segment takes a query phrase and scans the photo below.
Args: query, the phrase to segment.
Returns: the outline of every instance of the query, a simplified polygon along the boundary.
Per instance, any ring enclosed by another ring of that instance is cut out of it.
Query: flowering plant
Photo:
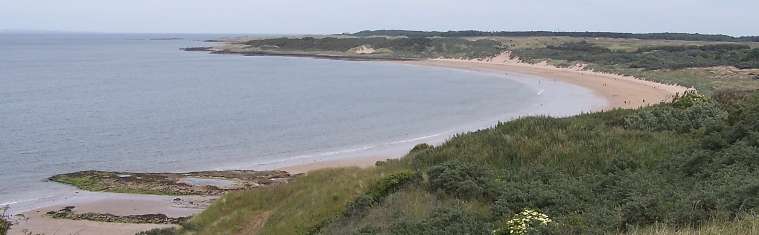
[[[522,235],[526,234],[530,231],[535,229],[536,226],[547,225],[553,221],[546,215],[538,211],[530,209],[524,209],[521,213],[517,214],[510,219],[505,222],[501,228],[493,231],[493,234],[499,235],[503,234],[518,235]]]

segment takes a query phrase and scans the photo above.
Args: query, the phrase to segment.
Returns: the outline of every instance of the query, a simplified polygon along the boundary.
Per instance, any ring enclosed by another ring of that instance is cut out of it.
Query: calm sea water
[[[521,77],[507,79],[506,75],[489,74],[403,65],[386,62],[356,62],[284,57],[250,57],[179,51],[181,47],[205,45],[199,40],[216,38],[220,35],[0,34],[0,202],[23,206],[71,194],[71,187],[44,181],[53,174],[84,170],[153,171],[178,171],[241,168],[264,169],[279,165],[364,154],[387,154],[389,150],[405,151],[416,143],[443,140],[458,131],[492,125],[496,121],[530,113],[572,114],[601,103],[587,89]],[[181,36],[182,40],[146,40]]]

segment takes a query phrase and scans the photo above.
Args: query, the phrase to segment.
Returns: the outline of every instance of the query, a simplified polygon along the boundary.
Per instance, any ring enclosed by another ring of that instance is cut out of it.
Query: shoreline
[[[109,214],[121,216],[156,214],[161,214],[171,217],[179,217],[190,216],[201,212],[218,197],[212,196],[173,196],[95,192],[79,191],[79,198],[64,204],[50,205],[22,213],[21,216],[13,216],[13,224],[8,234],[109,234],[113,235],[122,234],[131,234],[152,229],[176,227],[178,225],[168,224],[147,224],[115,223],[84,220],[56,219],[45,214],[50,211],[57,211],[68,206],[73,206],[76,213],[86,213]]]
[[[587,111],[594,112],[618,108],[635,108],[659,103],[661,101],[668,101],[677,94],[681,94],[689,89],[684,87],[662,84],[625,76],[586,71],[581,68],[559,68],[544,64],[527,64],[508,59],[507,54],[487,60],[434,59],[422,60],[380,60],[388,62],[414,66],[433,67],[480,72],[509,77],[510,73],[530,76],[526,80],[545,81],[555,81],[572,85],[586,89],[606,101],[604,105],[597,107],[590,107]],[[156,209],[149,213],[169,213],[177,208],[172,205],[171,197],[164,197],[160,199],[144,200],[144,195],[134,194],[120,194],[110,197],[115,194],[103,193],[91,193],[89,198],[83,198],[77,203],[67,203],[24,212],[24,221],[18,225],[12,226],[10,235],[31,228],[41,228],[45,231],[57,231],[62,228],[73,228],[77,231],[89,231],[97,234],[98,229],[116,229],[127,234],[139,229],[165,227],[165,225],[120,224],[85,221],[56,220],[45,217],[39,213],[71,205],[84,208],[89,212],[131,211],[133,213],[148,207]],[[283,170],[293,174],[307,173],[315,170],[344,167],[358,167],[365,168],[374,166],[375,162],[390,159],[397,159],[405,156],[409,149],[402,149],[390,154],[386,152],[367,154],[348,154],[344,157],[332,159],[311,159],[310,161],[278,167],[268,170]],[[510,119],[526,116],[543,114],[548,115],[550,108],[537,109],[531,105],[520,111],[503,115]],[[469,131],[473,128],[480,128],[476,125],[451,130],[452,134]],[[445,142],[450,136],[441,136],[432,142],[422,141],[435,145]],[[204,206],[193,209],[188,215],[201,212]],[[493,126],[498,121],[509,121],[499,119],[483,125]],[[336,58],[307,56],[312,58],[331,59]],[[529,108],[534,109],[535,113],[530,113]],[[574,111],[574,115],[584,111]]]
[[[552,79],[580,86],[590,90],[609,101],[608,105],[602,109],[593,111],[601,111],[619,108],[638,108],[657,104],[661,102],[668,102],[677,95],[681,95],[685,92],[694,89],[676,85],[666,84],[645,80],[630,76],[585,70],[585,65],[579,64],[573,67],[561,68],[544,63],[532,64],[520,62],[518,58],[512,59],[510,53],[507,52],[493,58],[484,60],[442,59],[434,59],[417,61],[399,62],[418,65],[449,68],[492,73],[515,73],[532,75],[548,79]]]
[[[180,48],[180,50],[191,52],[207,52],[211,54],[230,55],[255,56],[268,56],[291,57],[338,60],[349,61],[413,61],[419,59],[409,58],[399,58],[387,56],[365,56],[347,55],[325,54],[302,52],[289,52],[267,51],[235,51],[227,49],[220,49],[213,47],[189,47],[187,48]]]
[[[592,109],[591,112],[600,112],[619,108],[628,109],[638,108],[657,104],[661,102],[669,102],[674,97],[692,89],[676,85],[664,84],[628,76],[583,70],[584,65],[571,68],[561,68],[546,64],[530,64],[521,62],[516,59],[511,59],[507,52],[499,56],[485,60],[443,59],[412,60],[404,61],[388,61],[394,63],[418,66],[434,67],[479,72],[499,74],[506,74],[510,73],[534,76],[540,79],[553,80],[579,86],[589,90],[598,96],[606,100],[606,105]],[[320,161],[282,167],[275,169],[286,171],[295,174],[305,173],[316,170],[343,167],[356,167],[365,168],[374,166],[375,162],[390,159],[397,159],[403,156],[384,156],[376,155]],[[440,143],[430,143],[436,145]]]

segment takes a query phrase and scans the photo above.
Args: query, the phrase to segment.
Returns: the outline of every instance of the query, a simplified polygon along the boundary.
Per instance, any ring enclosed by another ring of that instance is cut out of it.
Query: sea
[[[145,172],[176,172],[235,169],[267,170],[291,165],[364,156],[400,157],[418,143],[439,144],[459,133],[490,127],[498,122],[528,115],[567,116],[590,110],[604,105],[606,101],[586,89],[550,79],[510,73],[487,73],[410,65],[396,62],[354,61],[284,57],[225,55],[183,51],[179,48],[213,45],[204,41],[240,35],[180,34],[23,33],[1,33],[0,38],[0,205],[21,212],[52,202],[74,197],[77,189],[46,180],[51,175],[86,170]]]

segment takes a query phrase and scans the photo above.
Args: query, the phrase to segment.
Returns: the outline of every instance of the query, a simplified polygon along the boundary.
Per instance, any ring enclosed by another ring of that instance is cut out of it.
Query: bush
[[[495,193],[494,182],[494,178],[490,170],[484,168],[472,163],[468,163],[457,161],[450,161],[430,168],[428,172],[431,191],[440,191],[464,199],[492,198]]]
[[[472,214],[466,212],[459,208],[443,208],[436,209],[430,217],[418,222],[412,221],[404,221],[391,225],[390,229],[390,233],[400,235],[404,234],[415,235],[424,235],[428,234],[432,235],[445,234],[468,234],[472,235],[479,234],[491,234],[491,227],[493,226],[484,219]]]
[[[644,109],[637,113],[629,116],[625,118],[625,126],[628,128],[655,131],[667,131],[688,132],[692,130],[698,129],[721,122],[725,117],[724,111],[720,108],[718,103],[714,102],[707,98],[696,94],[691,93],[675,100],[671,106],[660,106]]]
[[[5,235],[10,228],[11,225],[10,222],[7,221],[2,218],[0,218],[0,235]]]
[[[506,216],[515,214],[525,208],[533,208],[556,214],[562,214],[576,212],[592,206],[591,201],[593,199],[586,195],[575,193],[578,191],[593,191],[583,182],[570,176],[558,173],[547,176],[543,179],[537,178],[533,175],[521,173],[519,179],[515,179],[504,182],[493,206],[493,211],[496,216]]]
[[[367,192],[357,198],[348,205],[343,215],[348,217],[353,216],[361,216],[366,210],[382,200],[385,197],[398,190],[404,185],[410,182],[416,178],[416,174],[410,171],[402,171],[384,177],[370,187]]]
[[[402,171],[384,177],[372,186],[369,189],[366,194],[368,196],[376,201],[383,198],[391,193],[396,191],[405,184],[411,181],[416,178],[416,174],[411,171]]]
[[[694,91],[686,91],[682,96],[676,97],[673,101],[671,105],[676,108],[685,109],[698,105],[708,104],[712,102],[708,97],[699,94]]]
[[[425,143],[423,143],[415,146],[411,149],[409,153],[415,153],[428,150],[433,148],[433,146]]]

